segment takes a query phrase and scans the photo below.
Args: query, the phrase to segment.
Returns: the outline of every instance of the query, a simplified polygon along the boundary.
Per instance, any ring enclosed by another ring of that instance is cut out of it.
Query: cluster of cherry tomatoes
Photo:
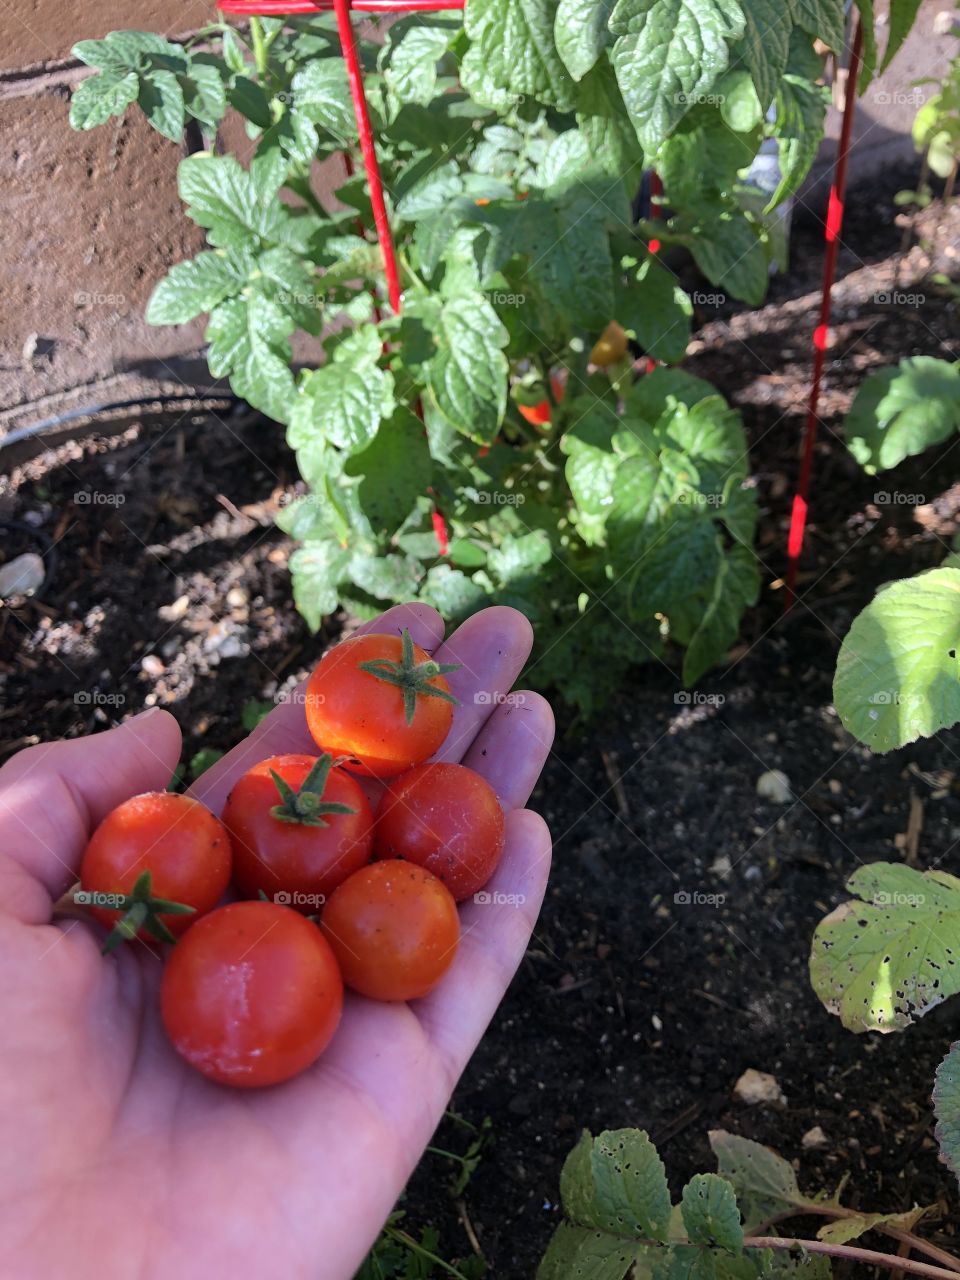
[[[421,997],[432,989],[452,963],[461,936],[457,904],[475,895],[491,877],[503,851],[504,815],[496,794],[480,775],[460,764],[431,762],[450,732],[455,701],[445,676],[456,666],[437,663],[404,635],[355,635],[328,652],[310,677],[305,692],[306,721],[320,754],[275,756],[262,760],[236,781],[219,820],[195,798],[169,792],[138,795],[113,810],[96,829],[82,858],[79,899],[111,931],[105,951],[127,939],[175,941],[164,968],[160,991],[161,1017],[174,1048],[195,1068],[215,1081],[245,1088],[278,1083],[309,1067],[328,1045],[340,1020],[344,985],[369,998],[398,1002]],[[240,899],[220,906],[231,887]]]

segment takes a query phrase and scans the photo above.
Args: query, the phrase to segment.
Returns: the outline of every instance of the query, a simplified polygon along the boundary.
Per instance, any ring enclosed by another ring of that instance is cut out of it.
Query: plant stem
[[[440,1266],[449,1274],[461,1280],[466,1280],[462,1272],[418,1243],[412,1236],[399,1228],[387,1226],[383,1229],[385,1234],[401,1242],[412,1251]]]
[[[960,1261],[949,1253],[915,1233],[880,1223],[871,1229],[907,1245],[916,1252],[921,1253],[960,1275]],[[827,1217],[833,1220],[860,1217],[857,1211],[836,1205],[805,1203],[770,1217],[754,1229],[758,1233],[762,1233],[775,1223],[799,1216],[812,1215]]]
[[[254,57],[258,80],[261,81],[266,77],[269,47],[266,41],[262,20],[259,16],[253,15],[250,19],[250,30]]]
[[[908,1258],[899,1257],[895,1255],[848,1245],[833,1244],[822,1241],[773,1236],[753,1236],[744,1238],[744,1248],[784,1250],[801,1249],[809,1253],[829,1256],[891,1270],[900,1269],[907,1274],[926,1277],[930,1280],[955,1280],[956,1272]]]
[[[955,159],[949,176],[946,183],[943,196],[945,203],[950,202],[953,197],[958,173],[958,160]]]

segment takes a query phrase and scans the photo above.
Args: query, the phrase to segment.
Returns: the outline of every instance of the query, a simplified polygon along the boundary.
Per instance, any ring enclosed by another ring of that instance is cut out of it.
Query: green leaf
[[[215,156],[205,153],[199,153],[182,160],[178,172],[179,191],[190,217],[208,230],[208,238],[215,246],[227,248],[249,244],[254,239],[269,240],[278,237],[284,218],[289,216],[274,198],[275,192],[269,185],[258,181],[253,171],[248,172],[231,156]]]
[[[808,1201],[800,1192],[792,1165],[769,1147],[723,1130],[712,1130],[709,1134],[710,1145],[717,1159],[719,1174],[733,1186],[743,1218],[743,1228],[750,1235],[759,1225],[787,1211],[803,1206]]]
[[[833,688],[835,707],[846,729],[876,752],[882,753],[960,723],[960,668],[957,663],[960,632],[960,569],[943,567],[886,586],[856,618],[841,647]]]
[[[873,79],[877,64],[877,51],[876,24],[874,8],[874,0],[853,0],[859,12],[863,35],[862,67],[858,83],[858,92],[863,93]]]
[[[224,59],[229,69],[234,73],[242,73],[246,70],[247,66],[243,45],[236,33],[229,27],[224,27],[221,36],[222,51]]]
[[[268,129],[274,123],[269,99],[261,86],[247,76],[237,75],[228,92],[228,98],[230,105],[260,130]]]
[[[194,781],[221,759],[224,754],[223,750],[208,747],[199,750],[190,758],[189,767],[191,776]]]
[[[557,0],[467,0],[464,12],[465,31],[471,42],[461,64],[461,79],[464,87],[476,102],[491,107],[502,107],[529,97],[566,112],[574,107],[574,84],[557,50],[554,37],[554,22]]]
[[[592,1280],[622,1280],[630,1270],[637,1256],[638,1247],[593,1229],[562,1223],[555,1232],[537,1271],[537,1280],[579,1280],[588,1276]]]
[[[791,59],[778,91],[775,130],[779,143],[779,158],[782,178],[766,207],[767,212],[774,209],[785,197],[799,188],[816,156],[823,137],[826,111],[830,101],[829,89],[815,82],[815,77],[791,73],[795,55],[798,64],[803,52],[816,56],[807,42],[806,47],[800,45],[801,35],[795,31],[791,44]]]
[[[652,155],[700,95],[707,93],[729,63],[729,44],[744,35],[745,17],[738,0],[619,0],[610,19],[610,27],[618,37],[611,54],[620,87],[645,152]]]
[[[904,865],[879,862],[859,868],[847,882],[847,889],[863,901],[844,903],[822,921],[815,932],[810,960],[810,972],[813,989],[828,1010],[838,1015],[846,1028],[857,1032],[902,1030],[960,988],[960,879],[941,871],[922,873]]]
[[[313,632],[318,630],[324,618],[336,610],[339,600],[339,584],[345,574],[352,554],[331,540],[308,544],[294,552],[289,561],[295,604]]]
[[[159,59],[166,59],[168,66],[178,65],[182,69],[184,62],[184,47],[168,41],[155,33],[136,31],[113,31],[102,40],[81,41],[72,48],[73,55],[82,62],[105,71],[111,71],[121,74],[129,70],[145,71]]]
[[[934,1113],[937,1121],[935,1135],[940,1146],[941,1158],[960,1180],[960,1040],[952,1044],[948,1053],[937,1069],[933,1098]]]
[[[210,311],[225,299],[239,292],[247,280],[253,262],[248,255],[234,251],[201,251],[196,257],[174,265],[163,279],[157,284],[147,304],[146,319],[151,325],[176,325],[185,323],[199,314]]]
[[[742,68],[738,67],[726,72],[717,85],[717,96],[721,98],[720,107],[721,120],[730,128],[739,133],[747,133],[757,128],[763,121],[764,115],[753,79],[749,72]]]
[[[195,119],[213,128],[219,125],[225,114],[227,105],[226,90],[223,78],[217,66],[200,62],[199,56],[191,60],[188,74],[181,78],[186,111]]]
[[[602,1132],[595,1140],[587,1132],[567,1159],[561,1175],[561,1194],[566,1213],[574,1224],[592,1227],[621,1236],[633,1234],[639,1238],[666,1239],[670,1216],[670,1198],[663,1164],[645,1132],[633,1129]]]
[[[730,1253],[738,1254],[742,1252],[744,1235],[735,1193],[731,1184],[717,1174],[700,1174],[694,1176],[683,1189],[681,1204],[682,1217],[689,1240],[693,1243],[713,1248],[718,1247]]]
[[[430,569],[420,587],[419,598],[435,607],[447,621],[461,618],[481,607],[488,602],[488,595],[481,586],[458,569],[442,563]]]
[[[171,70],[153,69],[141,76],[138,102],[151,125],[164,136],[178,142],[182,136],[186,118],[183,90],[177,77]]]
[[[632,280],[618,291],[614,311],[620,322],[651,358],[675,365],[683,360],[690,337],[692,306],[686,291],[680,286],[674,273],[661,262],[658,256],[647,254]]]
[[[340,58],[309,61],[294,77],[292,83],[293,100],[297,111],[325,129],[339,142],[352,144],[356,136],[356,125],[345,66]]]
[[[502,351],[507,341],[507,335],[493,308],[483,295],[474,294],[446,302],[441,311],[435,337],[437,350],[427,366],[428,388],[437,408],[458,431],[479,443],[490,443],[498,431],[505,412],[508,362]]]
[[[139,78],[135,72],[118,73],[106,71],[99,75],[91,76],[81,81],[72,94],[69,119],[72,128],[79,130],[89,130],[102,124],[114,115],[122,115],[128,106],[137,99],[139,91]]]
[[[879,1226],[884,1226],[901,1231],[911,1232],[918,1221],[929,1211],[929,1207],[915,1207],[909,1211],[888,1213],[862,1213],[828,1222],[817,1231],[817,1238],[832,1244],[844,1244],[861,1236]]]
[[[571,76],[579,82],[592,69],[603,52],[614,41],[608,24],[617,0],[558,0],[554,30],[556,48]]]
[[[291,353],[288,339],[293,327],[293,321],[276,303],[263,295],[253,294],[249,298],[237,297],[224,301],[212,311],[205,336],[209,344],[208,363],[214,377],[229,376],[232,389],[250,404],[278,422],[287,422],[296,392],[290,367]]]
[[[760,143],[759,128],[747,133],[734,132],[726,123],[715,107],[703,105],[692,109],[661,149],[658,171],[663,182],[667,200],[672,201],[679,207],[696,206],[713,193],[716,198],[733,188],[739,171],[746,169],[752,163]]]
[[[835,53],[842,53],[845,45],[845,25],[844,0],[790,0],[794,21],[798,27],[821,40]]]
[[[751,547],[738,545],[726,551],[720,560],[712,591],[699,624],[690,639],[684,659],[683,682],[688,688],[693,687],[704,673],[721,660],[737,638],[745,609],[756,604],[760,587],[760,577],[756,558]]]
[[[862,384],[845,421],[845,432],[849,450],[869,474],[894,467],[906,457],[915,455],[948,437],[960,427],[960,364],[923,356],[902,359],[897,367],[882,369],[869,375]]]
[[[397,602],[405,601],[416,595],[421,571],[417,562],[407,556],[389,555],[384,556],[356,554],[350,559],[347,574],[351,581],[363,591],[376,599]]]
[[[487,557],[488,567],[500,585],[522,592],[535,587],[538,570],[550,562],[552,555],[549,537],[544,530],[535,530],[521,536],[504,538],[500,545],[492,550]]]
[[[424,21],[418,14],[396,21],[389,29],[380,62],[386,85],[398,103],[413,102],[426,106],[433,100],[437,88],[437,63],[445,54],[459,29],[459,23],[439,20]]]
[[[430,483],[432,464],[423,424],[406,406],[399,406],[391,418],[381,424],[371,444],[351,457],[344,467],[345,475],[362,477],[358,490],[360,505],[374,529],[384,534],[392,534],[410,514]]]
[[[903,44],[915,22],[922,0],[890,0],[888,23],[889,34],[885,51],[879,70],[882,75]]]
[[[309,374],[294,412],[287,443],[299,451],[304,449],[313,435],[349,451],[362,449],[374,439],[385,411],[390,388],[387,374],[377,367],[353,367],[348,363],[332,362]],[[301,461],[301,470],[309,476],[310,467]]]
[[[740,53],[753,79],[762,108],[765,112],[773,100],[778,88],[779,82],[787,64],[792,26],[792,17],[789,4],[781,0],[748,0],[743,9],[746,22]]]
[[[727,290],[736,297],[757,306],[762,303],[768,285],[768,265],[764,246],[754,225],[738,210],[719,203],[706,202],[693,212],[672,217],[660,231],[660,239],[686,244],[703,274],[713,283]]]

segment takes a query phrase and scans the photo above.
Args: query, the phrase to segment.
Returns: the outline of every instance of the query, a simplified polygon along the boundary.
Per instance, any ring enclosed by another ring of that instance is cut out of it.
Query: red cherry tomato
[[[262,760],[239,779],[230,793],[223,812],[223,821],[230,834],[234,853],[234,883],[244,896],[253,898],[263,893],[268,899],[291,906],[307,914],[316,912],[338,883],[371,859],[373,818],[368,801],[356,780],[340,769],[332,767],[332,756],[284,755]]]
[[[229,883],[231,870],[231,845],[226,829],[200,802],[182,794],[155,791],[130,798],[109,813],[97,827],[84,852],[80,870],[80,885],[93,914],[104,926],[116,928],[108,946],[127,936],[168,938],[184,932],[201,915],[211,910],[221,899]],[[194,911],[174,914],[169,908],[179,904]]]
[[[421,997],[434,987],[452,963],[459,940],[459,920],[454,899],[441,881],[423,868],[395,860],[374,863],[354,873],[333,892],[324,909],[320,924],[340,965],[345,984],[366,997],[387,1001],[402,1001]]]
[[[534,405],[516,404],[520,415],[529,423],[536,426],[540,426],[549,423],[551,419],[551,412],[549,400],[545,399]]]
[[[444,882],[457,902],[469,898],[489,881],[502,855],[504,839],[504,814],[493,788],[478,773],[462,765],[449,763],[426,763],[407,772],[388,784],[377,815],[374,842],[375,856],[380,859],[401,858],[424,867]]]
[[[376,777],[391,777],[433,755],[449,732],[455,701],[444,676],[459,664],[436,664],[404,631],[402,637],[369,633],[348,639],[327,653],[309,678],[306,696],[306,718],[311,735],[322,750],[347,759],[344,767]]]
[[[162,1022],[175,1049],[188,1063],[213,1081],[243,1088],[271,1085],[289,1079],[310,1066],[329,1044],[339,1022],[344,995],[336,959],[316,924],[289,908],[269,902],[251,901],[228,904],[205,917],[174,947],[162,976],[160,995]]]

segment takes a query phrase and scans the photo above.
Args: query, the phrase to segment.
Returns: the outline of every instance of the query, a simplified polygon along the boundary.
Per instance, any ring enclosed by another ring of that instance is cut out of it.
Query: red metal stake
[[[826,250],[824,260],[822,295],[819,322],[813,336],[814,354],[813,376],[804,434],[802,461],[793,503],[788,537],[785,612],[794,605],[797,573],[804,540],[808,508],[808,501],[818,423],[818,407],[822,384],[832,307],[832,290],[835,279],[840,234],[843,224],[848,163],[862,54],[863,34],[861,22],[858,18],[849,64],[843,116],[832,187],[830,192],[825,232]]]
[[[661,217],[661,209],[655,198],[663,194],[662,182],[655,171],[650,171],[649,192],[650,201],[649,214],[651,220]],[[659,239],[651,238],[648,243],[648,250],[653,255],[660,253],[661,243]],[[658,361],[648,356],[645,360],[644,369],[646,373],[652,373],[658,366]]]

